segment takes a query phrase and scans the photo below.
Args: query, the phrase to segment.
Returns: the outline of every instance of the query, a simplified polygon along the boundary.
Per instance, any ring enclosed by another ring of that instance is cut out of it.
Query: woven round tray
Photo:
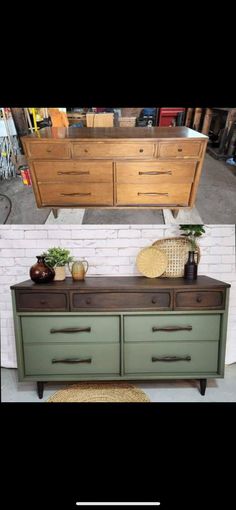
[[[173,237],[171,238],[165,238],[154,242],[153,245],[155,247],[162,250],[167,256],[168,260],[167,266],[164,273],[163,272],[162,277],[184,277],[184,266],[187,261],[188,257],[188,252],[192,250],[191,242],[187,238],[181,237]],[[198,264],[200,260],[200,249],[197,245],[195,259]]]
[[[168,264],[168,258],[165,252],[161,250],[156,247],[148,247],[141,250],[138,255],[136,260],[136,264],[139,272],[145,276],[150,278],[154,278],[162,275],[166,269]]]
[[[57,392],[46,401],[50,403],[59,402],[111,402],[151,402],[148,396],[144,391],[139,388],[127,383],[117,383],[117,384],[108,382],[102,383],[92,383],[81,383],[73,384]]]

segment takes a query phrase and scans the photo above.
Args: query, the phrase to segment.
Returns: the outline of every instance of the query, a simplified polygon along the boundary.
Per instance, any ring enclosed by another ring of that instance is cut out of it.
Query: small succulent
[[[47,249],[49,250],[41,255],[45,257],[45,261],[50,267],[63,266],[73,261],[73,257],[70,255],[70,251],[66,249],[59,247],[54,247]]]

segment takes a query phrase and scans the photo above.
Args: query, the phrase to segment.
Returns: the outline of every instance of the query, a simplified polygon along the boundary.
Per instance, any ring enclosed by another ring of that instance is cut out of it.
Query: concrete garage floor
[[[18,176],[9,180],[4,180],[0,181],[0,193],[7,195],[11,199],[12,205],[12,209],[7,221],[7,224],[44,224],[51,210],[50,208],[38,209],[36,203],[33,191],[31,186],[27,186],[23,184],[21,176]],[[0,196],[0,224],[3,224],[9,210],[9,204],[7,200]]]
[[[225,375],[224,379],[209,379],[207,385],[206,393],[203,397],[199,391],[199,382],[194,380],[176,380],[140,382],[131,382],[131,383],[144,390],[152,402],[236,402],[236,364],[225,366]],[[66,387],[69,383],[49,383],[45,384],[44,395],[42,400],[39,399],[36,392],[36,383],[29,382],[23,383],[18,382],[17,377],[17,369],[9,369],[1,368],[1,386],[2,384],[1,399],[2,402],[45,402],[52,395],[61,389]]]
[[[121,210],[119,215],[119,211],[107,210],[106,214],[104,209],[98,209],[96,219],[96,209],[86,209],[83,215],[83,210],[79,209],[60,210],[58,220],[54,220],[49,208],[41,209],[37,208],[32,188],[23,185],[20,175],[17,178],[6,181],[0,181],[0,192],[9,196],[12,201],[12,211],[7,220],[7,224],[44,224],[48,220],[49,223],[66,223],[91,224],[92,222],[100,224],[112,223],[133,224],[154,224],[169,223],[171,220],[170,211],[163,215],[161,211],[145,210],[141,211],[133,210]],[[186,219],[184,211],[180,211],[179,215],[173,223],[200,223],[198,218],[199,214],[204,224],[232,224],[236,223],[236,173],[235,168],[228,165],[223,161],[218,161],[208,154],[206,154],[201,178],[198,191],[195,210],[191,218],[186,211]],[[6,199],[0,197],[0,225],[4,222],[9,209],[9,205]]]

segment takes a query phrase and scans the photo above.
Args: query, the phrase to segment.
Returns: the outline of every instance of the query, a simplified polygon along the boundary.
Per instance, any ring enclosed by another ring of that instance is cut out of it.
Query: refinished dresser
[[[204,276],[200,276],[193,283],[180,278],[164,278],[150,279],[143,277],[89,277],[83,282],[74,282],[71,277],[62,282],[54,282],[47,284],[35,284],[31,280],[11,286],[12,292],[19,381],[37,381],[39,399],[43,396],[44,383],[48,381],[121,380],[199,379],[201,395],[205,394],[207,378],[218,378],[224,376],[224,371],[229,289],[229,284]]]
[[[175,127],[171,128],[157,127],[143,128],[139,127],[129,128],[112,127],[108,128],[45,128],[36,133],[21,137],[30,168],[33,187],[38,207],[52,207],[55,217],[59,207],[103,207],[170,208],[176,218],[179,208],[192,208],[194,205],[204,158],[208,137],[186,127]]]

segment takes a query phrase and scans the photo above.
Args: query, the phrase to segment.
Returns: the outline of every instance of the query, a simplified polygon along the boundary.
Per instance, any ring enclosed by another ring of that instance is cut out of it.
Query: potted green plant
[[[200,237],[205,233],[204,225],[199,225],[196,224],[192,225],[179,225],[180,230],[183,232],[180,234],[188,238],[191,244],[191,249],[189,252],[189,256],[184,268],[184,278],[189,280],[193,280],[197,278],[197,264],[195,260],[195,255],[197,247],[198,246],[196,240]]]
[[[66,274],[65,267],[66,265],[73,261],[73,257],[70,255],[70,251],[66,249],[59,247],[51,247],[53,248],[49,248],[47,252],[43,253],[43,255],[48,266],[53,268],[55,272],[55,275],[54,280],[63,280],[66,278]]]

